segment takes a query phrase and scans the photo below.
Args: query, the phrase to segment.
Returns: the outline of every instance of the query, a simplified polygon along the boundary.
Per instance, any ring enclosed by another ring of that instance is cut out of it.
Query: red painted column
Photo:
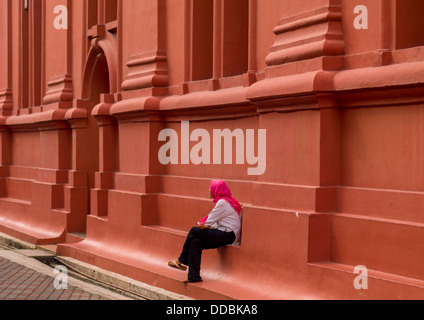
[[[34,116],[39,134],[39,165],[37,179],[33,183],[32,193],[33,197],[32,205],[42,220],[58,233],[56,241],[65,241],[65,236],[68,226],[68,222],[73,218],[64,210],[66,203],[64,192],[64,185],[68,180],[68,171],[71,167],[71,133],[69,124],[64,119],[65,111],[57,111],[61,109],[67,109],[72,106],[73,92],[71,70],[72,62],[72,40],[71,36],[72,24],[72,1],[46,1],[37,9],[43,11],[39,14],[43,17],[42,34],[42,42],[31,41],[35,45],[45,44],[38,62],[34,60],[34,66],[39,63],[43,66],[40,76],[45,81],[42,85],[44,96],[42,100],[42,109],[38,119]],[[66,28],[66,19],[68,29],[57,29],[55,21],[60,13],[65,20],[61,20],[62,26]],[[36,81],[32,85],[37,88]],[[36,8],[30,8],[33,12]],[[59,7],[62,11],[56,11]],[[55,240],[43,240],[51,242]],[[30,6],[35,4],[30,2]],[[34,33],[31,37],[35,37]]]
[[[122,48],[122,59],[126,66],[127,73],[123,75],[122,91],[122,100],[112,106],[110,112],[119,122],[119,145],[129,149],[125,150],[121,149],[119,163],[121,172],[147,175],[154,172],[158,172],[151,160],[152,154],[150,153],[155,142],[154,136],[158,131],[160,124],[148,121],[150,118],[155,119],[160,99],[167,94],[168,77],[165,34],[164,29],[166,16],[165,1],[130,0],[122,2],[122,15],[127,20],[122,25],[122,41],[128,44]],[[134,152],[127,153],[132,147]]]
[[[95,216],[104,217],[108,217],[108,207],[109,201],[108,197],[110,188],[112,190],[114,186],[114,180],[115,174],[118,169],[118,153],[119,155],[118,142],[119,138],[117,120],[109,115],[110,109],[114,102],[114,96],[111,94],[104,94],[99,105],[96,106],[93,112],[96,116],[97,121],[99,128],[99,168],[95,178],[95,188],[91,190],[91,208],[90,213]]]
[[[125,99],[125,91],[146,90],[138,92],[142,95],[150,94],[151,96],[163,95],[167,92],[160,88],[165,87],[168,83],[166,64],[165,41],[165,34],[163,33],[165,14],[163,9],[165,5],[165,1],[161,0],[156,1],[140,0],[131,0],[122,2],[122,14],[125,18],[126,23],[122,25],[122,41],[127,44],[122,50],[124,69],[128,70],[122,85]]]
[[[320,261],[329,259],[329,220],[327,212],[335,212],[337,187],[340,183],[340,113],[334,91],[333,78],[337,71],[342,69],[345,46],[342,24],[342,14],[341,1],[324,0],[320,1],[298,3],[283,0],[281,8],[281,18],[274,30],[275,40],[266,59],[265,79],[254,84],[248,89],[248,98],[258,106],[260,128],[266,128],[269,134],[268,141],[269,159],[266,174],[258,178],[261,183],[282,183],[281,187],[272,187],[260,184],[254,187],[260,199],[273,198],[277,199],[282,191],[286,196],[279,203],[279,207],[291,207],[295,210],[306,210],[313,213],[308,218],[310,234],[316,234],[307,245],[308,256],[304,258],[310,261]],[[306,196],[312,187],[314,192]],[[286,268],[298,267],[298,263]]]
[[[312,121],[310,142],[310,154],[312,161],[308,160],[305,169],[311,173],[302,178],[294,166],[297,162],[293,158],[287,164],[286,171],[293,172],[293,181],[289,172],[282,181],[320,186],[330,186],[338,184],[338,175],[329,171],[323,172],[326,167],[331,167],[334,172],[338,171],[337,149],[338,141],[331,138],[337,139],[338,126],[337,111],[325,111],[324,108],[332,108],[337,107],[334,97],[332,79],[335,71],[340,70],[343,65],[344,41],[341,19],[341,9],[339,1],[317,1],[312,7],[310,3],[294,6],[292,2],[287,1],[282,4],[282,17],[274,31],[276,39],[266,59],[267,64],[265,79],[254,84],[248,91],[248,96],[263,112],[276,111],[298,111],[293,117],[298,116]],[[268,127],[264,121],[269,117],[265,114],[261,117],[264,127]],[[295,100],[290,97],[295,95],[299,98]],[[295,127],[291,135],[296,134]],[[306,115],[310,109],[310,117]],[[276,170],[271,168],[269,172]],[[331,163],[335,165],[326,166]],[[264,179],[268,178],[265,174]]]
[[[45,1],[44,24],[45,22],[45,67],[46,91],[43,101],[43,105],[51,105],[44,107],[53,109],[68,108],[72,106],[73,93],[72,78],[72,39],[71,35],[72,25],[72,0],[55,0],[53,1]],[[56,29],[54,22],[60,13],[55,13],[55,8],[59,6],[66,6],[68,15],[68,29]]]

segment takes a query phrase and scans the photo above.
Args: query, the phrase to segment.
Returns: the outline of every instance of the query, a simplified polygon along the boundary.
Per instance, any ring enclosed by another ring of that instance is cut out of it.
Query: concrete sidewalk
[[[55,279],[59,274],[54,274],[54,269],[33,258],[20,253],[8,250],[0,249],[0,300],[130,300],[130,298],[76,279],[67,276],[68,285],[66,289],[56,289],[54,283]]]
[[[129,298],[111,291],[68,276],[67,281],[68,285],[66,289],[56,289],[54,283],[55,279],[59,274],[54,274],[54,269],[36,260],[16,251],[0,249],[0,300],[133,300]]]
[[[22,241],[0,232],[0,300],[192,300],[187,297],[145,284],[137,281],[70,258],[56,257],[54,246],[42,246],[38,248],[34,245]],[[56,289],[54,284],[56,277],[61,275],[54,270],[55,264],[67,268],[68,289]]]

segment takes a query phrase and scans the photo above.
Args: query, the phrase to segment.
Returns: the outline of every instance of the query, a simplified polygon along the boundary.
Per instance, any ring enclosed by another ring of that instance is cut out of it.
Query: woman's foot
[[[176,269],[183,271],[186,271],[187,269],[187,267],[181,264],[181,262],[177,259],[173,261],[169,261],[168,263],[168,267],[169,266]]]
[[[188,279],[184,280],[183,283],[196,283],[204,281],[200,278],[196,280]]]

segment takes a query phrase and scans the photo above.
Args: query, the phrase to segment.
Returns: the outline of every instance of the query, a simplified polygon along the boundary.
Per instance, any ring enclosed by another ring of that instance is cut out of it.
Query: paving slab
[[[66,277],[65,283],[62,276],[61,281],[54,281],[60,274],[50,267],[33,258],[15,251],[5,250],[0,250],[0,300],[134,300],[128,297],[95,285],[70,277]]]

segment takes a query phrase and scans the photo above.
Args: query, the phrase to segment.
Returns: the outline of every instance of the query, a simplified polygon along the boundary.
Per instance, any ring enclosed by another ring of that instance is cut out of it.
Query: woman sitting
[[[201,257],[203,250],[214,249],[228,245],[240,243],[241,215],[241,206],[237,200],[233,198],[227,185],[224,181],[218,180],[211,180],[209,193],[215,204],[214,208],[206,217],[199,221],[198,226],[191,229],[184,244],[180,257],[173,261],[168,262],[169,266],[183,271],[187,270],[189,266],[188,279],[183,282],[201,282],[202,279],[200,275]]]

